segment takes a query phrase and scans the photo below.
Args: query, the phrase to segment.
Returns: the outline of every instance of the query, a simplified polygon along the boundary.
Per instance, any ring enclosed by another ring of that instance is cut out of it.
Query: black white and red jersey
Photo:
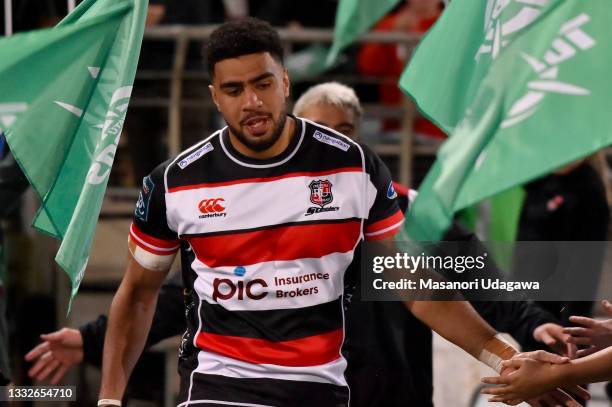
[[[344,406],[349,404],[349,392],[345,377],[346,361],[341,352],[345,333],[342,301],[345,273],[353,261],[355,250],[363,239],[379,239],[394,235],[403,221],[388,170],[379,158],[368,149],[329,129],[296,117],[295,133],[290,145],[281,155],[268,160],[255,160],[237,152],[230,142],[227,128],[221,130],[154,170],[144,181],[129,237],[146,256],[172,256],[180,247],[184,282],[190,295],[187,304],[188,328],[181,347],[179,366],[181,377],[180,405],[295,406]]]

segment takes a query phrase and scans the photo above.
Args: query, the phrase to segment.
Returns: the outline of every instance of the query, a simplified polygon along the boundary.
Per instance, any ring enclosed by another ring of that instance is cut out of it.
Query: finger
[[[577,354],[577,346],[574,344],[568,342],[566,345],[566,353],[569,358],[573,360],[574,359],[576,358]]]
[[[581,337],[582,336],[591,336],[594,334],[593,330],[589,328],[579,327],[568,327],[563,329],[563,333],[573,336]]]
[[[557,388],[546,395],[550,397],[551,401],[547,403],[552,403],[553,406],[566,407],[581,407],[581,405],[574,400],[571,396],[561,389]]]
[[[580,316],[570,316],[569,321],[576,324],[582,325],[588,327],[592,327],[596,326],[597,322],[594,319],[586,317]]]
[[[27,361],[31,361],[36,358],[49,351],[49,343],[45,341],[41,343],[35,347],[29,352],[25,355],[25,360]]]
[[[52,356],[51,352],[47,352],[41,356],[34,365],[28,372],[28,377],[33,377],[37,375],[39,371],[45,367],[49,362],[52,358]]]
[[[512,380],[507,376],[498,376],[496,377],[485,377],[481,379],[482,382],[488,384],[510,384],[510,380]]]
[[[63,338],[62,330],[59,330],[54,332],[46,334],[42,334],[41,337],[43,340],[50,341],[61,341]]]
[[[584,349],[578,350],[576,353],[576,357],[580,358],[583,357],[590,355],[598,351],[599,349],[598,347],[594,346],[591,347],[586,349]]]
[[[557,364],[563,364],[569,362],[569,358],[548,352],[544,351],[535,351],[529,353],[529,357],[538,361],[543,362]]]
[[[561,397],[563,397],[556,392],[557,391],[552,391],[540,397],[540,401],[544,403],[545,403],[546,406],[553,407],[562,407],[565,405],[560,403],[564,402],[556,399]]]
[[[606,300],[603,300],[602,302],[602,306],[607,313],[612,316],[612,303]]]
[[[523,358],[513,358],[515,359],[511,359],[502,361],[502,368],[512,367],[513,368],[517,368],[517,369],[521,367],[525,361],[525,359]]]
[[[502,395],[507,396],[513,392],[514,390],[512,386],[501,386],[497,387],[486,387],[480,390],[482,394],[497,395]]]
[[[40,372],[36,377],[37,382],[38,381],[42,381],[46,379],[49,375],[50,374],[60,366],[60,362],[58,360],[54,360],[49,363],[47,367]]]
[[[572,336],[567,339],[568,343],[570,343],[580,345],[592,345],[593,339],[594,338],[586,337],[580,337]]]
[[[532,399],[527,401],[530,406],[535,407],[543,407],[542,403],[538,400],[540,399]]]
[[[591,399],[591,395],[589,391],[582,387],[577,385],[573,385],[569,386],[563,387],[563,390],[577,397],[585,400],[589,400]]]
[[[64,365],[61,365],[57,372],[54,375],[51,381],[52,386],[53,385],[57,385],[61,380],[64,376],[68,370],[68,366]]]
[[[555,339],[548,331],[544,331],[541,335],[541,342],[547,345],[548,346],[554,345],[556,341]]]
[[[510,396],[496,396],[488,398],[489,403],[490,402],[501,402],[510,405],[515,405],[521,402],[522,401],[517,401]]]

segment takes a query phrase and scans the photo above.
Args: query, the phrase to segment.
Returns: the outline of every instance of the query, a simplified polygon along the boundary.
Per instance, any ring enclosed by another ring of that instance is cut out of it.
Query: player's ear
[[[289,75],[287,69],[284,69],[283,72],[283,82],[284,94],[286,98],[289,97],[290,93],[290,82]]]
[[[220,112],[221,111],[217,99],[216,91],[213,85],[208,85],[208,88],[211,94],[212,99],[216,106],[218,111]]]

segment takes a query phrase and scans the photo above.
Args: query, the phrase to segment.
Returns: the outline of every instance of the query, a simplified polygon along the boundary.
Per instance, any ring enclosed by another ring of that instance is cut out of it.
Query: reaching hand
[[[29,377],[33,378],[37,381],[43,381],[52,373],[54,373],[50,383],[56,385],[63,377],[70,367],[83,361],[83,343],[82,336],[79,330],[67,328],[62,329],[52,333],[40,335],[43,342],[31,350],[25,357],[25,361],[35,361],[34,365],[28,372]]]
[[[576,345],[569,342],[570,335],[564,332],[564,328],[558,324],[552,323],[546,323],[537,327],[533,332],[533,336],[535,340],[546,345],[557,353],[567,357],[574,358],[576,354]]]
[[[546,405],[550,405],[570,407],[577,407],[581,406],[568,393],[575,395],[583,399],[590,399],[590,393],[578,386],[569,386],[564,389],[558,388],[557,378],[558,365],[568,363],[570,359],[542,351],[517,354],[510,360],[503,362],[502,377],[487,377],[482,379],[483,383],[505,385],[498,387],[483,388],[482,393],[493,395],[488,401],[503,402],[512,406],[526,401],[532,406],[536,407]]]
[[[569,321],[582,327],[572,327],[564,328],[563,333],[570,335],[568,342],[573,344],[589,346],[588,348],[579,350],[576,356],[581,357],[589,355],[612,345],[612,319],[599,321],[591,318],[579,316],[571,316]],[[603,300],[602,305],[607,313],[612,317],[612,303]]]

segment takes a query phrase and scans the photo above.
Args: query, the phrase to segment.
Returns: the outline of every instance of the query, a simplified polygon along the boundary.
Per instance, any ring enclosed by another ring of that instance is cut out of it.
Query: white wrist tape
[[[508,359],[517,352],[511,345],[504,340],[501,334],[497,334],[494,338],[487,343],[481,352],[478,358],[479,360],[496,371],[497,373],[501,373],[502,367],[502,362],[507,359]]]
[[[122,405],[120,400],[112,399],[101,399],[97,402],[97,406],[114,406],[121,407],[121,405]]]

